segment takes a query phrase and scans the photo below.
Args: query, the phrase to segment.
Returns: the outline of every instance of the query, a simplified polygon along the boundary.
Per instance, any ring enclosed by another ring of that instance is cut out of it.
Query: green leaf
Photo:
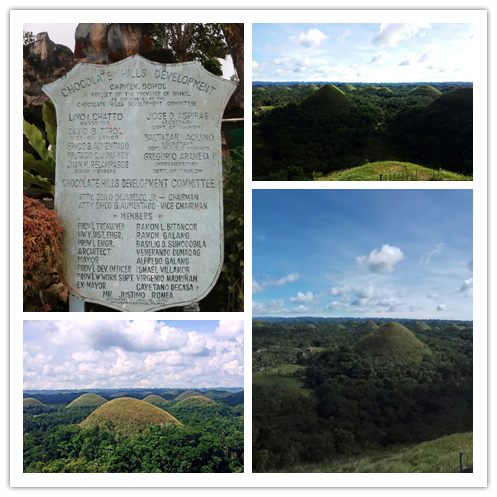
[[[27,137],[30,144],[33,147],[43,160],[47,161],[49,158],[49,151],[46,147],[46,142],[43,138],[41,131],[34,125],[29,123],[23,118],[23,134]]]
[[[27,171],[23,171],[23,182],[26,186],[25,189],[29,191],[33,191],[30,186],[32,184],[42,187],[42,191],[46,193],[51,193],[52,186],[52,182],[40,176],[35,176]],[[39,191],[36,188],[35,191]]]
[[[50,158],[47,160],[37,160],[33,155],[23,151],[23,170],[34,170],[40,175],[55,182],[55,162]]]

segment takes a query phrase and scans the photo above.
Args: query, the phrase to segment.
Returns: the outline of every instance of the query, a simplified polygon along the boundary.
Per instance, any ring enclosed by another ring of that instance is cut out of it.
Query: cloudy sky
[[[473,294],[473,227],[472,190],[253,190],[253,316],[293,316],[366,317],[458,319],[472,320]]]
[[[473,81],[472,59],[473,55],[473,24],[395,23],[373,24],[286,24],[253,24],[253,48],[252,79],[256,81],[324,81],[347,82],[404,82]]]
[[[30,31],[34,34],[35,38],[38,33],[47,32],[50,38],[54,43],[66,46],[74,52],[75,46],[75,33],[78,23],[23,23],[23,31]],[[220,59],[223,71],[223,79],[229,79],[234,73],[234,68],[231,56],[227,56],[226,60]]]
[[[24,389],[136,388],[182,387],[187,388],[218,387],[243,387],[243,321],[126,321],[122,320],[68,321],[45,321],[24,321],[23,345]]]

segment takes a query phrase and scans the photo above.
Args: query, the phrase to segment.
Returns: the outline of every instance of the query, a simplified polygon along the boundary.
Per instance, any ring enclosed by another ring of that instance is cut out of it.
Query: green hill
[[[356,89],[353,85],[349,84],[345,84],[347,85],[344,85],[343,89],[346,91],[353,92],[351,91],[356,91]]]
[[[32,398],[24,398],[23,401],[23,407],[34,406],[42,406],[45,405],[38,400],[33,398]]]
[[[456,332],[461,330],[461,328],[454,323],[452,323],[445,327],[444,328],[444,332]]]
[[[187,391],[182,393],[176,397],[176,400],[180,401],[193,396],[203,396],[203,394],[199,392],[195,391]]]
[[[108,402],[106,399],[98,395],[90,393],[86,393],[71,402],[67,407],[67,408],[87,406],[100,406]]]
[[[419,321],[410,326],[411,331],[415,333],[419,332],[421,333],[427,331],[431,329],[429,325],[423,322],[419,322]]]
[[[351,112],[352,104],[346,95],[339,89],[331,84],[327,84],[307,97],[307,98],[302,101],[301,106],[311,112],[331,114],[341,114]]]
[[[410,95],[417,95],[432,96],[437,97],[441,95],[442,95],[442,93],[433,87],[429,85],[419,85],[409,92]]]
[[[162,404],[166,402],[166,399],[158,395],[150,395],[143,399],[143,401],[148,402],[152,404]]]
[[[147,402],[136,399],[124,397],[112,400],[104,404],[97,409],[80,424],[82,429],[90,429],[96,426],[109,429],[116,433],[119,437],[124,438],[135,436],[154,425],[160,425],[163,427],[174,425],[178,426],[182,424],[175,418],[165,411]]]
[[[379,321],[376,323],[378,327],[380,327],[384,325],[385,324],[387,324],[383,321]]]
[[[313,91],[317,91],[319,89],[318,86],[315,85],[315,84],[311,84],[307,87]]]
[[[431,354],[429,347],[418,340],[412,332],[397,322],[392,321],[386,324],[365,336],[358,341],[355,346],[356,351],[363,356],[384,362],[397,363],[409,363],[422,361],[423,357]]]
[[[184,399],[179,402],[178,402],[177,406],[188,407],[186,406],[193,407],[202,407],[200,406],[215,404],[215,401],[201,395],[196,395],[198,396],[192,396]]]
[[[438,439],[407,447],[395,447],[386,450],[368,451],[357,456],[339,457],[330,462],[315,464],[303,465],[289,469],[282,470],[282,472],[297,473],[459,473],[459,452],[463,452],[463,463],[465,467],[473,467],[473,432],[449,435]]]
[[[472,177],[447,171],[436,170],[424,167],[416,164],[394,161],[385,161],[379,162],[369,163],[365,165],[346,170],[336,171],[328,175],[316,178],[315,179],[319,181],[380,181],[380,175],[382,175],[382,181],[472,181]]]
[[[360,325],[360,330],[364,332],[371,332],[377,329],[378,329],[378,325],[371,320],[368,320],[368,321]]]

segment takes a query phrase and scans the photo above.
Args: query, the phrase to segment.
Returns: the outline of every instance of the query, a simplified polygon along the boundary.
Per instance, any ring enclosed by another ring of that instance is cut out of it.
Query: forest
[[[393,321],[374,319],[292,319],[267,321],[263,318],[253,321],[253,471],[261,472],[459,472],[459,450],[472,459],[473,401],[473,337],[472,322],[428,320],[418,321],[403,320]],[[410,465],[396,466],[385,463],[392,454],[398,459],[407,459]],[[422,447],[429,443],[428,458]],[[358,469],[366,458],[369,464]],[[452,469],[448,470],[447,459]]]
[[[214,390],[158,389],[151,390],[132,389],[125,390],[57,391],[24,391],[23,410],[23,472],[28,473],[241,473],[244,469],[244,408],[243,391],[239,389]]]
[[[252,95],[253,179],[266,181],[311,180],[321,179],[332,173],[386,161],[391,162],[414,163],[416,169],[456,173],[470,179],[473,173],[473,94],[472,83],[347,84],[341,83],[271,83],[253,82]],[[450,179],[462,179],[451,175]]]

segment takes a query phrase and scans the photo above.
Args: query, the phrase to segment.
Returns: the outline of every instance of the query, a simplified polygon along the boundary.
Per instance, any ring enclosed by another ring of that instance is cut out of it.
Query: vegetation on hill
[[[97,427],[108,429],[120,437],[132,437],[148,429],[154,425],[159,425],[163,428],[173,425],[182,425],[179,421],[168,413],[149,403],[137,399],[129,398],[119,398],[108,402],[102,405],[83,421],[80,426],[84,429],[91,429]]]
[[[152,404],[164,404],[166,401],[167,400],[158,395],[149,395],[143,399],[143,401],[148,402]]]
[[[460,473],[459,453],[463,451],[463,464],[465,468],[473,470],[473,432],[459,434],[450,435],[431,441],[404,447],[395,447],[385,450],[370,450],[360,454],[340,457],[335,460],[321,463],[296,466],[284,471],[291,473],[420,473]]]
[[[43,406],[43,405],[39,400],[32,398],[24,398],[23,401],[23,407],[34,406]]]
[[[280,321],[267,318],[265,323],[253,328],[253,467],[255,472],[292,471],[300,466],[316,472],[314,465],[322,464],[331,471],[344,471],[344,461],[365,459],[356,467],[382,471],[387,465],[367,466],[373,459],[377,461],[403,446],[419,444],[449,435],[472,431],[473,399],[472,329],[470,322],[458,322],[457,331],[445,321],[425,320],[426,327],[415,335],[409,330],[415,327],[416,321],[387,322],[373,331],[366,331],[376,320],[317,319],[308,318]],[[419,471],[425,471],[429,467],[416,462]],[[411,471],[413,467],[399,466],[404,471]]]
[[[182,406],[203,406],[207,404],[212,404],[216,403],[212,400],[204,396],[200,395],[196,396],[192,396],[184,399],[179,402],[178,402],[177,406],[181,405]]]
[[[431,170],[428,178],[409,177],[405,180],[464,180],[472,177],[472,88],[462,84],[434,83],[430,85],[398,84],[367,85],[326,84],[317,90],[318,84],[304,86],[292,85],[292,91],[285,91],[284,87],[276,84],[264,86],[265,94],[253,89],[253,109],[260,107],[271,110],[253,113],[253,179],[275,181],[319,179],[320,175],[327,176],[335,172],[358,168],[369,162],[405,162],[418,163]],[[365,180],[354,174],[340,176],[340,180]],[[434,174],[440,170],[463,174],[463,177]]]
[[[359,340],[355,346],[355,350],[364,357],[369,357],[375,360],[394,363],[405,364],[413,362],[422,361],[425,356],[431,355],[431,351],[426,345],[419,341],[411,331],[397,322],[390,322],[376,329]]]
[[[244,456],[243,430],[244,424],[243,405],[232,407],[223,403],[211,402],[198,404],[193,397],[181,402],[170,401],[171,414],[146,402],[129,398],[115,399],[100,407],[92,406],[66,408],[65,404],[51,404],[50,399],[59,401],[63,398],[62,391],[43,394],[49,405],[24,407],[24,438],[23,442],[24,458],[23,464],[24,472],[55,473],[226,473],[243,472]],[[109,404],[113,406],[113,413],[101,415]],[[99,422],[92,422],[90,427],[81,428],[89,420],[97,418]],[[112,392],[102,391],[107,396]]]
[[[368,163],[364,165],[341,171],[336,171],[328,175],[314,175],[314,179],[320,181],[472,181],[472,176],[465,175],[443,170],[435,170],[415,164],[405,162],[393,161],[384,161],[380,162]]]
[[[104,404],[108,401],[104,398],[98,395],[90,393],[87,393],[82,395],[70,403],[67,407],[68,408],[80,407],[87,406],[99,406]]]
[[[409,95],[425,95],[438,97],[439,96],[443,94],[435,88],[429,85],[419,85],[415,87],[417,88],[412,89],[409,93]]]
[[[196,391],[190,390],[182,393],[176,397],[176,400],[180,401],[193,396],[202,396],[202,393]]]

